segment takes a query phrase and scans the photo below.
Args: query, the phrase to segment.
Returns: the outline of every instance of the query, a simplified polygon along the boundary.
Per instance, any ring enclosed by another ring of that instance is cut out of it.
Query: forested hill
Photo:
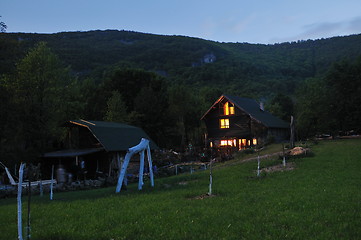
[[[261,97],[280,92],[287,94],[293,94],[296,86],[306,78],[317,76],[325,73],[333,63],[344,59],[351,60],[361,55],[361,35],[356,35],[326,39],[303,41],[270,45],[241,43],[222,43],[181,36],[166,36],[126,31],[108,30],[104,31],[76,32],[68,32],[52,34],[0,33],[0,75],[13,72],[18,61],[24,57],[28,50],[40,41],[45,41],[52,50],[65,65],[69,65],[72,71],[81,78],[92,77],[100,81],[104,71],[115,66],[123,66],[143,69],[156,72],[164,76],[171,82],[179,82],[194,86],[215,86],[224,92]]]
[[[127,123],[143,128],[159,146],[174,149],[185,149],[189,142],[197,146],[204,146],[204,127],[199,119],[222,93],[253,98],[264,102],[267,111],[287,121],[295,115],[297,126],[297,135],[300,139],[325,133],[339,134],[360,133],[361,106],[361,35],[269,45],[241,43],[222,43],[181,36],[164,36],[124,31],[91,31],[50,34],[0,33],[0,157],[7,163],[28,159],[36,160],[43,152],[61,149],[66,140],[66,131],[59,127],[70,119],[85,119]]]

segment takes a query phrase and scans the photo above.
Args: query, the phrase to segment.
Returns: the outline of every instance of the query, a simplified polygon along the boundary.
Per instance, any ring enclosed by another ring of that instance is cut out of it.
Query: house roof
[[[157,149],[157,146],[142,129],[137,127],[125,124],[111,122],[97,121],[75,120],[66,122],[65,126],[78,126],[88,128],[89,130],[99,142],[106,151],[125,151],[134,146],[138,144],[141,140],[143,138],[150,140],[150,149]]]
[[[218,103],[224,99],[226,99],[231,102],[237,107],[247,113],[250,117],[266,126],[266,127],[271,128],[289,128],[289,124],[268,112],[260,109],[260,105],[258,102],[253,99],[227,95],[222,95],[212,106],[202,117],[201,119],[203,119],[214,106]]]

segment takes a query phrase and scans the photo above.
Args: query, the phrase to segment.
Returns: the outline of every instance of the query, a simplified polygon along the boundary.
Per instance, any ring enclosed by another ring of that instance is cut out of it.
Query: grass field
[[[84,191],[61,193],[55,193],[53,202],[46,196],[32,198],[31,213],[31,239],[161,239],[361,239],[361,139],[349,140],[325,141],[313,146],[314,156],[295,160],[296,170],[263,174],[261,178],[256,178],[257,161],[229,165],[221,164],[215,167],[213,173],[213,192],[216,196],[200,199],[196,197],[208,192],[209,176],[208,171],[180,175],[167,178],[155,179],[155,188],[151,190],[147,181],[142,192],[137,190],[137,184],[130,185],[127,191],[115,194],[115,187]],[[17,239],[17,216],[16,199],[0,199],[0,239]],[[280,160],[261,161],[261,166],[279,164]],[[23,200],[24,226],[26,222],[26,196]]]

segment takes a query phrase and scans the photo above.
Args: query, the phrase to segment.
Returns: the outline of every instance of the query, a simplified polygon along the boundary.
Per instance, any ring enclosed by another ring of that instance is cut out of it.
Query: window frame
[[[230,123],[229,118],[223,118],[219,119],[219,125],[220,129],[229,129],[230,127]]]
[[[236,114],[235,113],[235,108],[234,104],[228,101],[227,102],[223,104],[223,115],[227,116],[232,115]]]

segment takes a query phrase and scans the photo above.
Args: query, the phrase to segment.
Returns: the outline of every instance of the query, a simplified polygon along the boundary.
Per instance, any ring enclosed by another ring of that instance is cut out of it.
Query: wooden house
[[[59,151],[45,153],[43,157],[45,158],[44,164],[48,173],[52,165],[61,165],[65,168],[66,172],[70,173],[74,176],[78,175],[79,170],[84,167],[88,178],[95,178],[98,174],[115,175],[111,173],[116,169],[119,170],[121,159],[129,148],[139,144],[142,138],[146,138],[150,140],[150,145],[151,149],[158,149],[156,145],[142,129],[137,127],[125,124],[111,122],[78,120],[65,122],[64,127],[68,127],[68,135],[65,144],[66,148]]]
[[[240,150],[259,145],[260,144],[264,144],[267,140],[272,139],[275,141],[282,141],[287,139],[289,135],[289,124],[264,110],[263,104],[258,103],[252,99],[226,95],[222,95],[201,118],[205,123],[207,130],[207,141],[210,147],[217,148],[223,148],[227,149]]]

